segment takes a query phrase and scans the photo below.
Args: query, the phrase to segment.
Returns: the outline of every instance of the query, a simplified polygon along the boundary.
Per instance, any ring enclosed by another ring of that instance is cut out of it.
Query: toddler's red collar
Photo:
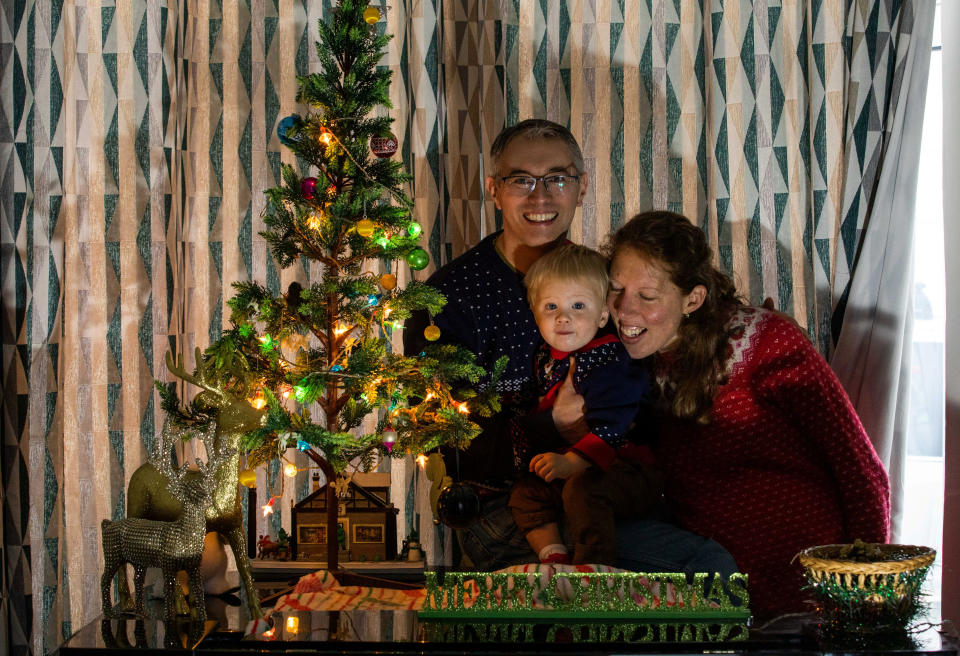
[[[573,352],[561,351],[554,348],[550,347],[551,358],[556,359],[561,359],[566,358],[573,354],[589,351],[598,346],[609,343],[618,342],[618,337],[614,334],[608,334],[596,337],[587,344]]]

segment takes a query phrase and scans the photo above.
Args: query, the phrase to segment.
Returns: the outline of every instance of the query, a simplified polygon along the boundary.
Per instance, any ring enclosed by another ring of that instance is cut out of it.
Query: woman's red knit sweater
[[[759,308],[743,308],[730,320],[734,333],[727,381],[717,390],[711,422],[705,426],[669,418],[662,426],[657,461],[667,475],[667,497],[681,525],[697,533],[713,538],[729,550],[743,572],[748,572],[752,611],[760,620],[782,613],[810,609],[803,601],[801,567],[791,559],[802,549],[815,545],[850,542],[857,538],[870,542],[887,542],[889,530],[889,485],[887,475],[838,379],[804,334],[788,320]]]

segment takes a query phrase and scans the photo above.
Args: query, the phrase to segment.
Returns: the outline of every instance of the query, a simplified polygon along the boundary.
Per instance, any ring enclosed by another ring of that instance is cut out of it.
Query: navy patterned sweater
[[[533,359],[541,340],[533,315],[527,302],[522,273],[515,270],[499,255],[494,245],[498,232],[485,238],[476,246],[435,272],[427,282],[443,293],[447,300],[446,306],[433,320],[441,331],[440,342],[459,344],[477,355],[477,363],[489,371],[502,355],[509,355],[509,364],[496,389],[501,395],[502,411],[492,418],[471,417],[484,429],[459,459],[462,479],[485,481],[514,479],[525,464],[515,453],[517,436],[521,433],[529,439],[528,449],[538,452],[558,450],[567,446],[555,429],[550,412],[529,413],[536,403]],[[419,312],[408,318],[404,332],[404,347],[407,354],[418,353],[426,342],[422,332],[429,322],[427,312]]]
[[[586,345],[574,352],[559,351],[546,344],[539,349],[536,359],[536,369],[541,400],[537,410],[545,411],[551,408],[559,389],[569,372],[571,355],[576,357],[576,366],[573,376],[574,389],[584,398],[585,419],[591,430],[570,448],[604,470],[616,457],[643,464],[652,464],[653,456],[649,445],[652,441],[645,438],[636,443],[647,431],[631,430],[649,388],[649,378],[645,367],[631,358],[615,335],[599,335]]]

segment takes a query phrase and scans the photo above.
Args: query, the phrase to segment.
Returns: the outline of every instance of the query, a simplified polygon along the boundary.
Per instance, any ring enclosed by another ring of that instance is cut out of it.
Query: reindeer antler
[[[212,474],[227,461],[233,451],[225,447],[215,451],[213,445],[216,426],[214,421],[199,429],[177,427],[168,419],[164,424],[158,446],[149,459],[156,469],[167,479],[170,491],[176,498],[181,499],[185,474],[188,470],[187,462],[176,468],[171,465],[170,454],[171,448],[188,436],[195,436],[199,438],[206,448],[208,456],[208,462],[205,466],[198,458],[197,462],[206,487],[213,485]]]
[[[207,463],[203,463],[198,457],[196,462],[204,482],[205,487],[212,489],[214,485],[213,476],[223,465],[230,461],[235,452],[224,440],[219,442],[214,438],[215,430],[208,426],[207,430],[199,432],[198,437],[204,446],[207,456]]]
[[[198,366],[197,372],[204,372],[199,375],[188,373],[184,367],[182,355],[178,356],[175,365],[172,354],[169,350],[166,355],[166,366],[171,373],[185,381],[191,383],[200,388],[218,395],[223,398],[226,393],[222,385],[217,385],[211,382],[206,372],[205,368]],[[201,349],[196,346],[195,353],[195,361],[199,364],[203,362]]]
[[[259,426],[265,414],[265,410],[252,407],[240,389],[234,390],[228,389],[223,381],[218,381],[214,373],[215,367],[208,361],[203,359],[201,349],[196,349],[197,372],[193,374],[188,373],[183,366],[182,356],[175,365],[171,354],[168,350],[166,357],[166,364],[171,373],[185,381],[191,383],[212,394],[213,398],[208,398],[209,404],[218,408],[217,421],[221,431],[236,431],[247,432]]]
[[[170,459],[170,452],[173,447],[182,440],[184,432],[191,432],[184,428],[177,426],[168,416],[164,422],[158,442],[148,457],[149,462],[165,477],[169,480],[174,480],[175,474]]]

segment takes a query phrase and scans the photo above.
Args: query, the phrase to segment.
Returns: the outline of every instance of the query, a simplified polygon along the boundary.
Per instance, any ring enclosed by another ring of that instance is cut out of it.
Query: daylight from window
[[[930,546],[942,554],[942,529],[944,486],[944,385],[945,291],[942,191],[942,74],[940,4],[938,0],[925,110],[918,181],[914,243],[914,315],[910,408],[903,533],[895,538],[902,543]],[[939,615],[941,592],[940,557],[928,575],[927,592],[933,622]]]

